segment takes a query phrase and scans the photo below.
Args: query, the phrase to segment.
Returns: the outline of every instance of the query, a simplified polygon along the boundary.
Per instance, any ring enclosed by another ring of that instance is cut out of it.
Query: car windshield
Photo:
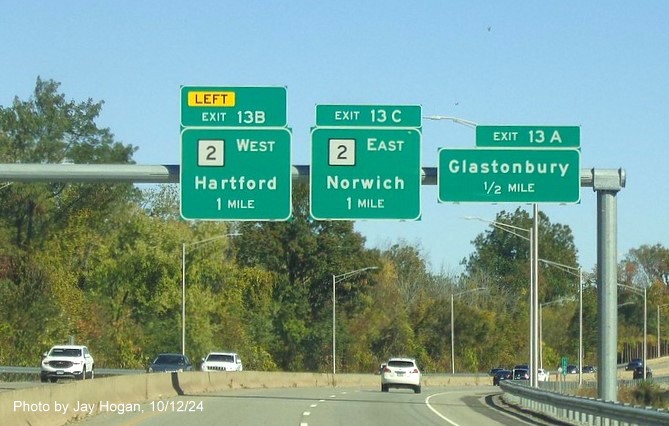
[[[73,348],[53,348],[51,351],[50,355],[52,356],[69,357],[80,357],[81,355],[81,349]]]
[[[226,362],[233,363],[234,361],[234,356],[229,354],[211,354],[207,356],[207,361],[222,362]]]
[[[160,355],[155,359],[154,364],[183,364],[184,360],[182,356],[178,355]]]
[[[401,368],[409,368],[414,367],[414,363],[411,361],[392,360],[388,362],[388,366],[392,367]]]

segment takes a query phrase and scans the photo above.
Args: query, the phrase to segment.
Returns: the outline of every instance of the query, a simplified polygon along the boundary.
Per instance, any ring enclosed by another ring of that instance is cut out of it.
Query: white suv
[[[537,371],[537,380],[540,381],[549,381],[550,377],[550,375],[549,371],[539,368]]]
[[[94,378],[94,360],[86,346],[76,345],[58,345],[53,347],[47,352],[43,353],[43,358],[41,364],[41,371],[40,376],[41,382],[55,382],[60,378],[72,378],[80,380],[88,378]]]
[[[389,388],[406,388],[413,389],[415,393],[421,393],[421,373],[414,358],[390,358],[387,362],[381,373],[381,392],[388,392]]]
[[[201,371],[243,371],[242,361],[237,353],[229,352],[210,352],[206,358],[202,359]]]

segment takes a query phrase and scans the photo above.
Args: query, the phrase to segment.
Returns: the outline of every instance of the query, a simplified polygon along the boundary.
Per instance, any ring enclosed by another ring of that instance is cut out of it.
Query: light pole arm
[[[501,222],[487,220],[479,217],[471,216],[466,216],[462,219],[469,220],[475,220],[489,224],[496,228],[530,242],[531,228],[523,228]],[[529,235],[522,235],[515,231],[521,231],[526,233]]]
[[[431,120],[446,120],[469,127],[473,128],[477,128],[477,123],[476,123],[472,121],[456,117],[448,116],[436,115],[434,116],[423,116],[424,119]]]
[[[362,268],[357,270],[351,271],[338,275],[333,275],[333,284],[335,284],[346,279],[363,272],[368,270],[377,269],[379,268],[377,267],[365,267],[367,268]]]

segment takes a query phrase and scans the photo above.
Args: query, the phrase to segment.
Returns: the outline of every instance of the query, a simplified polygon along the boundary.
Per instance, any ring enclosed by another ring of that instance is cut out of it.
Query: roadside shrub
[[[651,406],[655,408],[665,408],[669,407],[669,399],[664,391],[658,385],[651,382],[646,381],[640,383],[635,387],[621,390],[619,397],[622,402],[644,406]]]

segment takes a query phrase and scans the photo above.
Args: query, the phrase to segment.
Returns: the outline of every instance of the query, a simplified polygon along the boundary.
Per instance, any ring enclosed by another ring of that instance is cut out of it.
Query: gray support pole
[[[535,241],[533,237],[534,228],[533,225],[529,232],[530,242],[530,253],[529,257],[530,261],[529,286],[529,298],[528,302],[529,308],[529,332],[528,341],[529,357],[528,361],[529,373],[529,384],[532,388],[534,385],[532,371],[537,367],[533,364],[534,354],[534,323],[533,325],[534,317],[534,284],[535,280],[533,255],[534,257],[534,243]]]
[[[531,385],[538,388],[538,368],[539,362],[538,358],[540,342],[539,337],[538,325],[539,320],[538,316],[539,304],[539,280],[538,271],[539,249],[539,225],[538,204],[533,204],[533,229],[532,236],[533,240],[532,247],[533,252],[532,259],[533,288],[532,297],[532,340],[533,347],[532,356]]]
[[[579,355],[578,353],[579,361],[579,386],[583,385],[583,376],[582,372],[583,368],[583,308],[583,290],[582,271],[581,267],[578,268],[579,282]]]
[[[625,174],[620,170],[603,169],[599,170],[593,169],[593,188],[597,193],[597,271],[598,293],[598,327],[599,341],[598,362],[599,370],[597,375],[598,387],[598,397],[605,401],[617,401],[617,203],[616,194],[625,184]]]
[[[185,287],[186,280],[185,276],[186,270],[185,262],[186,252],[186,244],[182,242],[182,319],[181,317],[182,322],[181,326],[182,330],[181,329],[182,334],[181,338],[182,342],[182,355],[185,355],[185,317],[186,285]]]
[[[335,385],[336,365],[336,311],[336,277],[333,273],[332,278],[332,339],[332,360],[333,364],[332,368],[333,372],[333,386]]]
[[[453,312],[454,306],[454,295],[455,294],[451,293],[451,302],[450,306],[451,322],[451,360],[452,372],[453,376],[455,374],[454,361],[454,310]]]

